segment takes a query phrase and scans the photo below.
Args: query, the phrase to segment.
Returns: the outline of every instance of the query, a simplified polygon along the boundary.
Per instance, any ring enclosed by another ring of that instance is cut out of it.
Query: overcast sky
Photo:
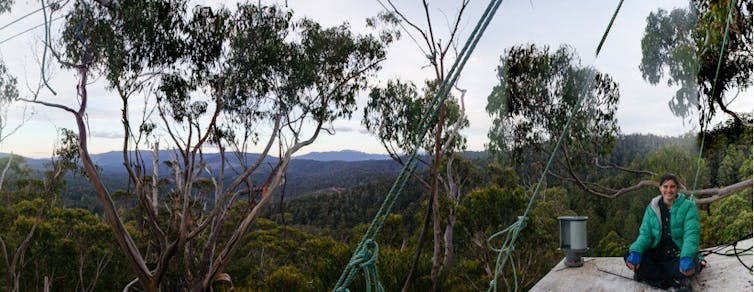
[[[622,133],[648,133],[671,136],[693,131],[695,122],[690,123],[672,115],[667,104],[675,89],[663,84],[654,87],[642,80],[638,67],[641,57],[640,41],[644,30],[646,16],[659,8],[669,9],[688,6],[686,1],[663,1],[655,6],[656,1],[625,1],[599,57],[594,58],[594,51],[619,1],[552,1],[504,1],[466,66],[458,83],[459,87],[467,89],[466,106],[471,126],[462,133],[467,136],[469,150],[482,150],[487,140],[486,134],[492,121],[485,111],[487,97],[496,81],[495,70],[505,49],[517,44],[532,43],[556,48],[565,43],[575,48],[585,66],[595,66],[599,71],[611,75],[619,84],[621,95],[617,117]],[[62,111],[36,106],[26,108],[26,113],[34,113],[19,130],[0,144],[0,152],[10,152],[29,157],[50,157],[56,139],[56,128],[74,128],[71,115]],[[309,17],[328,27],[348,22],[357,33],[371,33],[365,26],[365,18],[375,15],[383,9],[376,0],[365,1],[329,0],[287,0],[288,8],[294,10],[294,17]],[[108,92],[100,80],[90,86],[91,103],[88,110],[92,136],[90,147],[92,154],[120,149],[122,141],[119,101],[115,94]],[[43,29],[36,29],[0,44],[0,56],[12,74],[18,78],[21,93],[28,96],[27,84],[37,84],[40,74],[39,65],[42,53]],[[384,63],[378,79],[382,82],[397,78],[423,85],[423,80],[434,76],[427,66],[427,60],[417,46],[404,32],[404,37],[389,49],[388,59]],[[360,107],[351,120],[337,121],[334,126],[336,134],[323,136],[300,153],[349,149],[372,153],[384,152],[377,140],[365,133],[360,121],[366,93],[357,100]],[[53,66],[54,75],[49,84],[59,93],[56,97],[46,90],[42,91],[41,98],[49,101],[70,100],[75,93],[73,72],[62,71]],[[445,19],[453,17],[459,1],[430,1],[431,13],[436,25],[435,32],[447,35],[448,29]],[[39,12],[0,30],[0,42],[43,22],[43,13]],[[461,26],[462,41],[466,39],[488,2],[472,0]],[[17,0],[12,13],[0,15],[0,28],[40,7],[39,1]],[[418,23],[424,24],[421,1],[396,1],[399,8]],[[751,112],[754,107],[754,98],[738,97],[731,106],[736,110]],[[9,109],[10,127],[20,118],[22,106],[17,104]],[[218,5],[219,1],[199,1],[196,3]],[[287,1],[276,1],[280,5],[285,6]],[[53,30],[53,38],[58,34]]]

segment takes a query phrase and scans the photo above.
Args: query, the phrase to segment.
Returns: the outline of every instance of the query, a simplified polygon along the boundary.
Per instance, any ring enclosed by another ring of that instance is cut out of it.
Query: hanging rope
[[[720,50],[714,79],[713,80],[711,95],[714,95],[718,80],[719,74],[727,44],[730,27],[730,23],[732,18],[732,13],[734,9],[735,5],[737,1],[733,0],[735,1],[730,1],[728,15],[726,19],[726,26],[722,44]],[[692,191],[689,196],[692,201],[695,201],[695,198],[693,190],[696,190],[699,174],[700,174],[702,157],[703,152],[706,133],[707,121],[701,121],[701,129],[702,137],[700,143],[700,147],[697,162],[697,167],[693,184]]]
[[[376,267],[379,248],[376,241],[398,197],[403,191],[409,179],[416,168],[417,153],[423,138],[436,121],[438,113],[447,98],[449,92],[459,77],[462,70],[492,18],[503,0],[491,0],[454,63],[447,76],[442,82],[430,103],[427,112],[422,118],[417,130],[413,132],[410,138],[412,149],[406,163],[386,196],[384,201],[358,245],[349,263],[344,270],[335,286],[334,291],[349,291],[349,287],[359,270],[363,271],[367,291],[374,289],[378,291],[384,291],[380,282]]]
[[[580,108],[584,96],[586,96],[594,78],[591,78],[589,85],[582,87],[579,99],[572,110],[559,138],[556,143],[540,178],[531,196],[523,215],[518,217],[517,221],[505,229],[492,235],[487,241],[488,247],[492,250],[498,253],[496,260],[495,272],[492,280],[490,281],[488,291],[497,291],[497,285],[498,279],[503,272],[503,268],[509,259],[511,264],[514,280],[514,291],[518,291],[518,281],[514,264],[512,258],[512,253],[515,249],[515,242],[520,232],[526,225],[528,219],[527,214],[531,209],[557,152],[563,139],[567,134],[573,119]],[[595,53],[595,59],[599,56],[603,45],[622,5],[623,0],[621,0],[618,5],[603,35]],[[492,241],[504,235],[503,241],[498,249],[493,246]],[[506,280],[506,286],[510,289]]]
[[[45,75],[46,58],[48,46],[50,46],[49,41],[49,23],[47,17],[47,11],[46,6],[44,0],[41,0],[42,10],[43,11],[44,23],[45,33],[44,31],[45,38],[41,70],[42,79],[45,85],[50,91],[54,95],[58,95],[51,87],[48,83],[47,79]]]

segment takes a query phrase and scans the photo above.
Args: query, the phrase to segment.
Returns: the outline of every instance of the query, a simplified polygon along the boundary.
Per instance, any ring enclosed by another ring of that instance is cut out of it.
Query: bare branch
[[[597,167],[598,167],[602,169],[614,169],[636,174],[643,174],[652,176],[656,176],[656,173],[646,170],[641,170],[629,169],[610,162],[607,162],[603,165],[599,163],[599,158],[595,156],[594,163]]]
[[[8,157],[8,160],[1,174],[0,175],[0,190],[2,190],[3,185],[5,177],[7,173],[8,169],[9,169],[13,159],[13,154],[12,151]]]
[[[470,1],[471,0],[463,0],[455,21],[451,30],[451,32],[450,37],[448,42],[444,48],[442,48],[441,55],[441,60],[445,56],[453,43],[453,39],[454,40],[459,27],[464,12],[468,5]]]
[[[718,99],[717,98],[716,102],[722,111],[729,115],[737,121],[740,122],[744,121],[743,120],[738,114],[728,109],[726,104],[724,104],[722,98]]]
[[[78,88],[81,99],[81,106],[78,112],[73,112],[79,132],[79,153],[82,163],[87,174],[98,195],[98,198],[104,210],[105,216],[109,224],[113,227],[114,236],[118,242],[123,248],[127,255],[128,260],[137,268],[137,272],[143,283],[149,283],[152,276],[150,271],[147,267],[145,262],[134,241],[126,229],[117,212],[109,192],[101,180],[100,176],[90,156],[88,148],[88,129],[85,124],[83,117],[86,109],[87,99],[87,92],[86,87],[88,72],[88,68],[79,68],[80,82]],[[67,109],[67,107],[60,106],[60,108]]]
[[[7,247],[5,243],[2,238],[1,236],[0,239],[0,248],[2,252],[5,264],[7,271],[7,280],[9,284],[8,284],[9,286],[12,281],[12,272],[10,262],[10,260],[8,256]]]
[[[207,224],[220,213],[223,218],[232,201],[231,198],[235,198],[238,194],[236,190],[244,181],[246,177],[250,176],[261,164],[269,152],[270,149],[278,135],[281,124],[282,114],[278,114],[275,118],[274,127],[271,135],[265,148],[252,166],[245,170],[243,174],[237,176],[235,180],[228,186],[227,190],[206,220],[206,221],[189,234],[189,238],[192,238],[200,233],[202,229],[206,228]]]
[[[204,276],[203,287],[207,287],[211,284],[210,282],[213,278],[225,265],[236,247],[238,242],[248,230],[249,226],[253,223],[262,209],[270,200],[277,187],[280,186],[282,178],[287,168],[293,154],[302,148],[309,145],[315,141],[318,136],[323,124],[321,119],[316,125],[314,133],[306,140],[297,143],[287,150],[284,156],[280,161],[263,186],[262,191],[262,199],[254,208],[250,210],[242,221],[237,227],[223,249],[218,255],[209,270]]]
[[[459,131],[461,126],[462,126],[466,116],[465,113],[465,104],[464,97],[467,91],[466,89],[461,89],[456,86],[456,89],[460,91],[461,95],[459,98],[459,102],[460,106],[459,111],[460,114],[457,121],[454,124],[448,133],[448,138],[444,145],[442,146],[441,151],[444,153],[449,151],[451,146],[453,142],[459,135]]]
[[[75,115],[78,112],[71,108],[63,105],[52,103],[37,100],[33,100],[24,98],[18,98],[19,101],[22,101],[30,103],[38,104],[49,107],[61,109],[71,113]]]
[[[15,279],[13,281],[17,283],[19,279],[21,275],[21,271],[16,269],[19,262],[23,262],[23,259],[32,238],[39,224],[42,220],[42,216],[44,207],[40,207],[37,213],[37,215],[34,219],[34,223],[24,239],[19,245],[14,253],[13,259],[10,264],[8,273],[14,274]],[[19,291],[16,283],[16,287],[15,291]],[[7,284],[10,285],[10,283]]]
[[[408,24],[421,34],[427,46],[431,51],[432,54],[434,54],[432,42],[425,32],[425,31],[412,22],[396,8],[392,1],[388,0],[388,3],[394,11],[390,11],[402,18],[400,19]],[[429,57],[431,56],[426,56]]]
[[[626,193],[640,189],[644,187],[659,187],[659,182],[648,180],[642,180],[633,185],[619,189],[614,189],[595,184],[588,183],[583,181],[573,173],[569,166],[571,177],[564,177],[551,172],[549,174],[559,178],[575,182],[579,188],[592,194],[607,198],[615,198]],[[696,205],[708,204],[728,196],[744,189],[752,187],[752,179],[740,182],[725,187],[696,190],[688,190],[684,186],[680,186],[679,191],[685,194],[692,194],[698,197],[695,201]],[[603,188],[603,190],[596,190],[595,187]]]
[[[696,195],[700,199],[696,199],[695,203],[698,205],[703,204],[707,204],[718,200],[728,196],[742,190],[752,187],[752,179],[744,181],[720,188],[715,188],[691,191],[687,191],[687,193]]]

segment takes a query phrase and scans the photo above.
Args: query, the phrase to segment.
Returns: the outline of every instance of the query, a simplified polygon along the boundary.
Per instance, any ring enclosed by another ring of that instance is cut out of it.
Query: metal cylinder
[[[585,216],[562,216],[558,217],[560,228],[560,249],[566,252],[565,266],[574,267],[584,265],[580,256],[588,250],[587,239],[586,220],[589,218]]]
[[[585,216],[560,216],[558,218],[560,225],[560,249],[583,250],[587,250],[587,239],[586,220],[589,218]]]

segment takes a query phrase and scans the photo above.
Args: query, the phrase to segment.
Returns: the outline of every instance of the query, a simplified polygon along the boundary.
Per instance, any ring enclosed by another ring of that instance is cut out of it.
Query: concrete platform
[[[571,268],[565,267],[563,261],[558,264],[529,291],[566,291],[570,292],[583,291],[665,291],[633,280],[633,272],[626,267],[622,257],[603,257],[601,258],[585,258],[583,267]],[[708,264],[700,273],[693,278],[693,291],[752,291],[752,273],[742,265],[736,257],[710,254],[706,259]],[[737,250],[748,248],[752,246],[752,238],[737,243]],[[744,255],[740,257],[748,267],[752,266],[752,255]],[[728,247],[717,252],[723,253],[728,252],[733,254],[733,247]]]

